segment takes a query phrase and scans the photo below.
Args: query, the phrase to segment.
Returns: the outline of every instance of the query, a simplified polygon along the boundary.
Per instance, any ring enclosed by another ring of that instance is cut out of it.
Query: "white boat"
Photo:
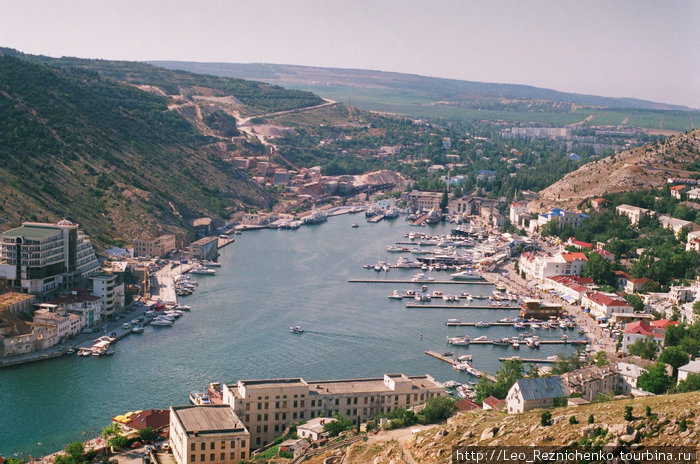
[[[125,329],[129,329],[131,326],[130,322],[126,322],[122,324],[122,328]]]
[[[452,318],[447,320],[447,323],[459,323],[459,320],[457,319]]]
[[[190,311],[191,309],[191,307],[187,305],[181,305],[179,304],[175,306],[174,309],[185,311]]]
[[[466,354],[468,355],[463,355],[459,357],[458,356],[458,361],[463,362],[467,362],[472,361],[473,357],[471,354]]]
[[[388,298],[393,299],[398,299],[400,300],[404,297],[397,291],[399,290],[394,290],[388,297]]]
[[[141,324],[137,324],[132,330],[132,333],[138,334],[144,332],[144,328]]]
[[[189,398],[191,403],[198,406],[201,405],[209,405],[213,403],[207,394],[198,392],[190,392]]]
[[[388,252],[395,253],[399,253],[411,251],[409,249],[404,247],[391,245],[389,245],[384,249]]]
[[[520,343],[517,341],[513,341],[512,343],[512,347],[515,349],[519,349],[520,347]]]
[[[455,388],[460,385],[460,383],[454,380],[449,380],[443,383],[443,384],[445,388]]]
[[[204,260],[206,261],[202,261],[202,263],[204,266],[211,267],[221,267],[221,263],[216,262],[208,260]]]
[[[480,321],[474,324],[475,327],[483,328],[490,327],[490,323],[489,323],[485,321]]]
[[[480,274],[476,271],[470,268],[456,273],[451,274],[451,278],[454,280],[483,280]]]
[[[300,334],[304,332],[304,330],[302,327],[297,325],[298,326],[294,326],[290,327],[290,331],[291,333]]]
[[[427,276],[423,273],[419,273],[415,275],[410,279],[414,282],[419,282],[432,281],[436,280],[432,277]]]
[[[169,319],[163,318],[159,316],[154,319],[151,323],[151,325],[156,326],[172,326],[173,324],[175,322]]]
[[[488,337],[484,335],[482,336],[480,336],[474,339],[473,341],[487,341],[488,339]]]
[[[449,337],[448,339],[448,343],[457,346],[465,346],[469,345],[470,341],[470,339],[467,335],[463,337]]]
[[[192,274],[208,275],[212,275],[216,274],[216,270],[207,268],[203,266],[199,266],[199,267],[194,268],[189,272]]]
[[[470,365],[467,365],[466,369],[465,370],[471,375],[475,377],[481,377],[482,375],[482,373],[477,370]]]
[[[351,228],[359,228],[359,225],[357,223],[353,223],[351,226]]]
[[[398,217],[399,215],[400,214],[398,209],[394,207],[389,208],[385,213],[384,216],[388,219],[392,219]]]

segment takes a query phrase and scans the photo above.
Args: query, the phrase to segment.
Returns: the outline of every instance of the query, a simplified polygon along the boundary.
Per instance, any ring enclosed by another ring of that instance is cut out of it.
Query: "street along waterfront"
[[[223,249],[216,276],[193,276],[199,283],[196,293],[179,301],[192,307],[172,328],[147,327],[143,334],[131,336],[118,343],[112,357],[62,358],[0,370],[0,403],[3,407],[3,418],[0,422],[0,454],[8,457],[19,451],[36,456],[59,449],[68,442],[96,435],[118,413],[187,403],[189,390],[201,390],[211,381],[233,382],[240,379],[300,376],[309,379],[378,377],[385,373],[430,374],[440,380],[455,379],[465,381],[470,377],[423,353],[427,350],[474,354],[473,366],[494,374],[499,366],[498,357],[518,354],[510,348],[487,345],[455,347],[446,344],[446,335],[487,335],[490,339],[518,334],[512,327],[491,327],[484,329],[445,327],[446,319],[457,318],[463,321],[495,320],[516,314],[511,311],[492,309],[406,309],[403,302],[386,298],[394,290],[418,289],[421,285],[348,283],[353,278],[389,278],[408,281],[418,271],[393,269],[386,274],[363,269],[362,265],[386,259],[385,245],[405,239],[404,233],[417,230],[400,219],[370,225],[356,215],[335,216],[323,224],[303,227],[295,231],[269,230],[249,231],[237,237],[237,242]],[[451,285],[449,291],[491,295],[493,285]],[[543,345],[535,357],[574,352],[575,347],[568,345]],[[449,233],[450,225],[441,224],[419,230],[442,234]],[[289,326],[300,325],[306,330],[300,335],[290,334]],[[425,282],[430,291],[449,289]],[[549,336],[556,339],[560,332],[554,330]],[[447,280],[448,272],[437,274]]]

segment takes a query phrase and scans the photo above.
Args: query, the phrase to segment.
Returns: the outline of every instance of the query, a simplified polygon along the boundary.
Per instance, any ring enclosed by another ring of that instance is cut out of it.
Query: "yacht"
[[[451,274],[451,278],[454,280],[482,280],[482,278],[477,271],[470,268],[456,273]]]
[[[208,260],[204,260],[206,261],[202,261],[202,264],[207,267],[221,267],[221,263],[216,262]]]
[[[516,340],[512,342],[512,346],[514,349],[518,349],[520,348],[520,344],[519,341]]]
[[[187,305],[181,305],[179,304],[175,306],[174,309],[185,311],[190,311],[191,309],[191,307]]]
[[[192,274],[208,275],[212,275],[216,274],[216,270],[207,268],[203,266],[199,266],[199,267],[194,268],[189,272]]]
[[[156,326],[172,326],[174,322],[173,320],[158,316],[151,323],[151,325]]]
[[[290,327],[290,332],[296,334],[300,334],[304,332],[304,329],[300,326],[296,325],[298,326],[294,326]]]
[[[490,327],[490,323],[489,323],[485,321],[480,321],[474,324],[476,325],[473,326],[481,328]]]
[[[457,346],[465,346],[469,345],[471,339],[467,336],[463,337],[449,337],[448,339],[448,343]]]
[[[466,354],[468,355],[463,355],[458,357],[458,361],[463,362],[467,362],[472,361],[473,357],[471,354]]]
[[[454,380],[449,380],[443,383],[443,384],[445,388],[455,388],[460,385],[460,383]]]
[[[415,275],[410,279],[414,282],[432,281],[436,280],[432,277],[427,276],[423,273],[419,273]]]
[[[353,223],[351,226],[351,228],[359,228],[359,225],[357,223]]]
[[[189,398],[191,403],[196,406],[203,405],[208,405],[212,404],[211,400],[206,393],[194,392],[190,392]]]
[[[389,245],[385,248],[387,252],[395,253],[399,253],[411,251],[409,249],[401,246]]]
[[[396,207],[392,207],[388,209],[384,215],[385,219],[393,219],[398,217],[399,215],[399,211]]]
[[[432,209],[431,209],[425,219],[425,223],[430,224],[435,224],[439,222],[442,218],[442,214],[437,211],[438,210]]]
[[[488,340],[487,336],[483,335],[485,336],[480,336],[474,339],[473,341],[486,341]]]
[[[144,328],[143,325],[139,324],[132,329],[132,333],[138,334],[144,332]]]
[[[397,291],[399,290],[394,290],[388,297],[388,298],[393,299],[398,299],[400,300],[404,297]]]
[[[510,340],[507,338],[502,338],[498,339],[494,339],[492,343],[497,346],[506,346],[510,345]]]

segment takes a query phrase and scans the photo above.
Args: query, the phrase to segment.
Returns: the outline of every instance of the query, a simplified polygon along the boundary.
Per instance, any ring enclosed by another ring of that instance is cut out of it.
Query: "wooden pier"
[[[520,306],[508,306],[486,305],[477,305],[433,304],[428,304],[406,303],[405,307],[413,309],[417,308],[434,309],[483,309],[506,310],[520,310]],[[468,324],[473,325],[473,323],[452,323],[450,324],[459,325]],[[513,325],[511,324],[505,324],[508,325]]]
[[[425,285],[434,284],[459,284],[466,285],[464,284],[473,285],[494,285],[487,281],[455,281],[451,280],[447,281],[422,281],[404,280],[382,279],[349,279],[348,282],[353,283],[382,283],[405,284]]]
[[[432,351],[425,351],[425,354],[450,364],[453,366],[461,363],[460,362],[436,352]],[[475,368],[475,370],[492,382],[497,382],[496,378],[485,372],[479,370]]]
[[[384,219],[386,215],[382,214],[378,214],[374,216],[373,216],[366,221],[369,223],[377,223]]]
[[[521,361],[525,363],[555,363],[559,360],[557,359],[542,359],[530,358],[510,357],[499,357],[499,361],[504,362],[502,361],[511,360],[517,360]]]

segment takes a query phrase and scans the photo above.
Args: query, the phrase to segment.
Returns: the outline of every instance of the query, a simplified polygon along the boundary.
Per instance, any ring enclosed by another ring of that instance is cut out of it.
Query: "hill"
[[[514,415],[493,411],[477,411],[457,414],[445,424],[434,427],[413,436],[408,433],[385,437],[379,435],[353,445],[345,451],[344,462],[356,464],[434,464],[450,462],[452,446],[574,446],[597,445],[617,447],[624,443],[634,443],[641,448],[660,445],[695,446],[700,438],[700,392],[666,395],[630,400],[618,400],[575,407],[557,408],[551,410],[553,426],[540,426],[540,410]],[[633,406],[634,421],[624,421],[624,410],[627,405]],[[320,464],[330,455],[322,455],[305,462],[311,464]],[[687,423],[687,431],[681,431],[679,424],[684,417]],[[645,410],[647,405],[651,407],[652,417],[646,417]],[[574,415],[579,423],[571,424],[568,420]],[[595,423],[589,424],[587,420],[592,413]]]
[[[615,125],[661,130],[682,131],[694,128],[693,118],[698,121],[700,112],[690,108],[630,98],[614,98],[570,93],[524,85],[488,83],[429,77],[410,74],[364,70],[269,64],[208,63],[168,61],[154,61],[150,63],[167,68],[231,77],[259,80],[313,92],[319,95],[342,101],[362,109],[407,114],[415,117],[444,118],[468,121],[484,120],[553,125],[581,124],[586,125]]]
[[[63,65],[55,67],[5,54],[0,56],[0,152],[3,160],[0,171],[3,181],[0,185],[0,221],[4,230],[25,220],[55,221],[65,217],[77,222],[100,244],[128,242],[135,236],[165,232],[186,233],[190,220],[199,216],[227,218],[230,208],[268,205],[271,197],[220,158],[220,145],[223,135],[209,129],[206,136],[193,122],[202,118],[201,111],[187,119],[185,109],[193,103],[181,96],[173,106],[173,100],[155,91],[147,91],[109,79],[95,71]],[[211,111],[215,121],[225,122],[225,113]]]
[[[586,199],[611,193],[642,190],[650,188],[662,188],[670,177],[687,177],[700,175],[700,129],[688,133],[675,135],[663,140],[622,152],[615,155],[588,163],[576,170],[567,174],[560,180],[540,192],[540,199],[529,204],[530,210],[544,210],[556,204],[565,207],[575,207]]]

